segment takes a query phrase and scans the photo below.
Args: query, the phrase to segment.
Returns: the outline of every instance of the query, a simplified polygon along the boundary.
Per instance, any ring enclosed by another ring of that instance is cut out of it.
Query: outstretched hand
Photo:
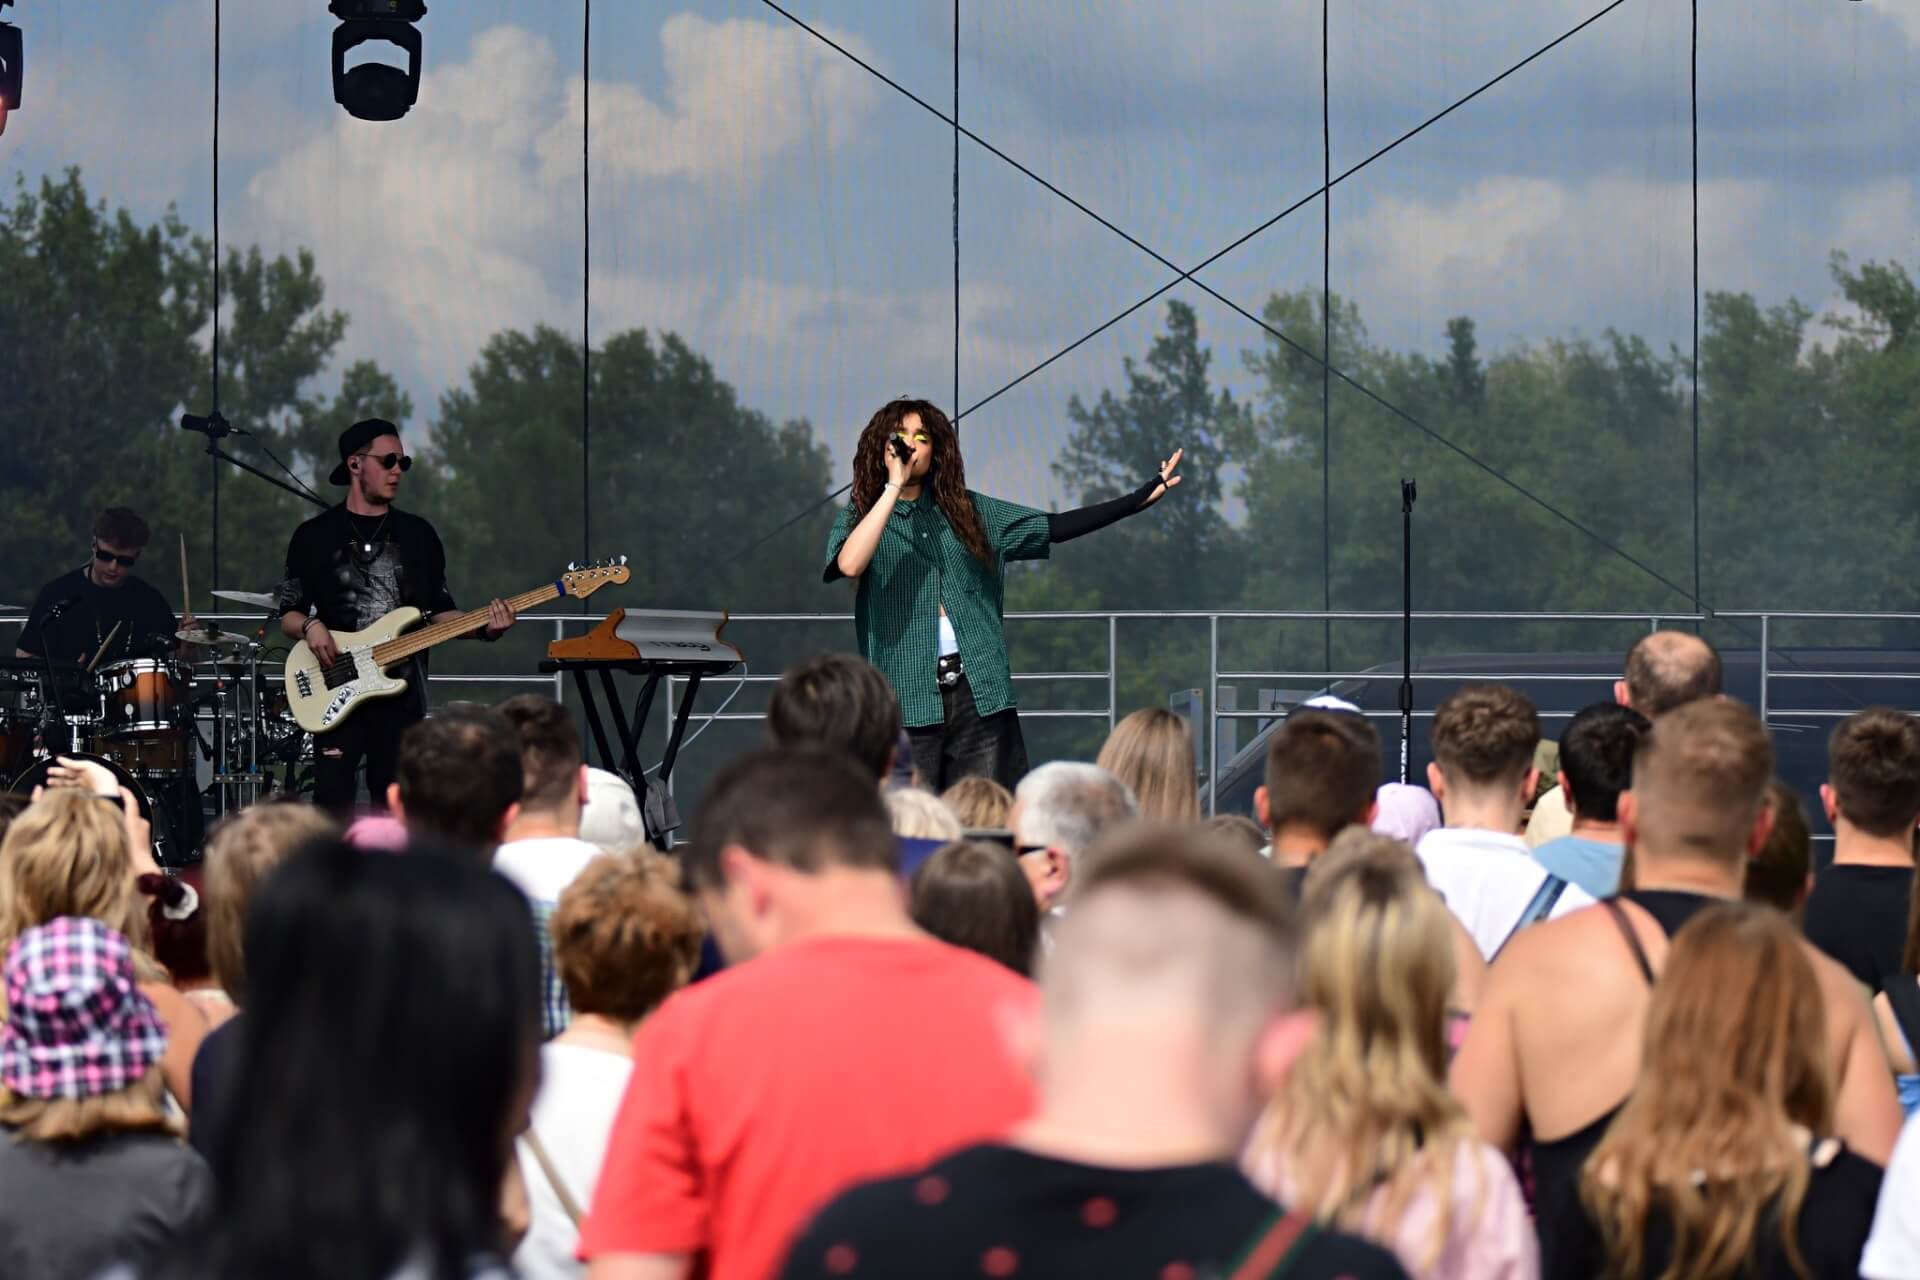
[[[1184,448],[1180,448],[1162,464],[1159,470],[1160,483],[1154,490],[1144,505],[1150,506],[1161,499],[1172,488],[1180,484],[1182,478],[1176,472],[1184,453]]]

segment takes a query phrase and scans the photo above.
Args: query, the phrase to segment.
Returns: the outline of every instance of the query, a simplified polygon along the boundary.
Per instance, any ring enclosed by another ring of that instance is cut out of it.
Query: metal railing
[[[1278,719],[1282,711],[1222,708],[1221,688],[1232,682],[1259,680],[1310,682],[1315,689],[1348,682],[1399,682],[1398,669],[1361,671],[1221,669],[1220,632],[1222,622],[1271,623],[1396,623],[1403,617],[1396,611],[1168,610],[1120,610],[1116,611],[1038,611],[1007,614],[1007,622],[1103,623],[1106,636],[1104,667],[1082,671],[1015,671],[1012,679],[1027,684],[1082,682],[1105,684],[1104,707],[1022,709],[1022,719],[1104,720],[1110,730],[1119,715],[1119,630],[1122,622],[1190,621],[1207,623],[1208,678],[1205,691],[1206,767],[1210,807],[1220,778],[1221,722]],[[1771,646],[1776,621],[1920,622],[1920,612],[1718,610],[1711,617],[1757,621],[1761,716],[1839,718],[1846,710],[1774,707],[1773,681],[1817,679],[1838,682],[1869,680],[1920,681],[1920,672],[1814,672],[1790,663],[1783,670]],[[1415,611],[1416,623],[1495,622],[1519,625],[1534,623],[1634,623],[1655,631],[1667,624],[1698,624],[1710,617],[1700,613],[1461,611]],[[431,674],[430,683],[445,685],[483,684],[541,686],[565,703],[565,674],[469,673]],[[846,627],[851,640],[852,613],[779,612],[732,614],[729,625],[747,627],[763,624],[833,624]],[[1475,679],[1538,682],[1611,682],[1619,676],[1617,664],[1590,672],[1473,672]],[[553,639],[564,638],[569,625],[597,624],[604,614],[540,613],[528,615],[522,623],[551,628]],[[760,710],[694,710],[688,720],[701,724],[765,719]],[[748,673],[706,681],[708,690],[778,683],[779,674]],[[206,622],[258,624],[259,613],[198,614]],[[1414,671],[1414,682],[1459,681],[1460,673]],[[665,706],[676,706],[683,678],[667,677]],[[1363,712],[1375,719],[1398,720],[1398,710]],[[0,627],[24,623],[24,615],[0,615]],[[1543,719],[1564,718],[1572,713],[1547,711]],[[1415,711],[1415,719],[1430,719],[1432,711]]]

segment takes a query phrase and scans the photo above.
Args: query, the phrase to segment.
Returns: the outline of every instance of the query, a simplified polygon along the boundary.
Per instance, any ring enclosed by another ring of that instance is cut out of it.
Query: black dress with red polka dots
[[[965,1149],[913,1175],[868,1183],[846,1192],[821,1211],[795,1241],[782,1274],[785,1280],[828,1280],[912,1277],[916,1280],[1003,1280],[1007,1278],[1096,1277],[1100,1280],[1225,1280],[1276,1216],[1276,1207],[1233,1166],[1220,1163],[1119,1170],[1052,1158],[1003,1145],[988,1144]],[[1262,1280],[1406,1280],[1393,1255],[1372,1244],[1334,1232],[1316,1230],[1303,1237],[1279,1268],[1267,1269]]]

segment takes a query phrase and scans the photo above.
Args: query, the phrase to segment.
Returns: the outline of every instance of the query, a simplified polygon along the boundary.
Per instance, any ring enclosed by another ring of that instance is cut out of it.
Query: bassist
[[[332,663],[339,654],[332,633],[363,630],[396,608],[412,606],[438,621],[458,612],[446,582],[444,547],[426,519],[394,508],[401,477],[413,461],[403,451],[396,426],[382,419],[356,422],[339,437],[340,462],[328,479],[348,489],[345,502],[299,525],[288,548],[285,577],[276,594],[283,633],[293,640],[304,639],[322,663]],[[406,727],[424,716],[426,708],[425,655],[421,653],[393,673],[409,679],[405,694],[370,703],[316,739],[315,803],[342,812],[355,802],[355,776],[364,761],[367,789],[374,807],[384,806],[388,784],[394,779],[399,737]],[[513,624],[514,611],[497,598],[489,606],[487,624],[472,634],[491,641]]]

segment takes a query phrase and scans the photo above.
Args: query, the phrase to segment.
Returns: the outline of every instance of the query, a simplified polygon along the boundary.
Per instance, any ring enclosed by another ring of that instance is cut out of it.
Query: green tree
[[[211,359],[205,341],[213,306],[212,248],[170,213],[151,226],[89,199],[77,169],[42,179],[35,191],[17,177],[13,201],[0,209],[0,368],[0,490],[10,517],[0,529],[0,598],[24,605],[37,585],[82,558],[92,514],[101,507],[121,503],[141,511],[156,533],[146,575],[170,597],[178,596],[175,545],[185,535],[194,566],[195,608],[206,610],[213,581],[210,504],[213,467],[196,437],[183,437],[174,423],[182,408],[209,409]],[[370,364],[350,371],[340,392],[330,398],[315,391],[348,321],[323,307],[324,285],[309,254],[268,259],[252,248],[230,250],[222,271],[221,409],[231,421],[256,436],[225,441],[227,449],[269,470],[275,469],[257,443],[281,455],[317,456],[323,426],[364,404],[404,417],[409,408],[388,377]],[[221,580],[225,585],[262,588],[279,577],[287,538],[306,506],[230,469],[221,475]]]
[[[1220,607],[1237,598],[1245,571],[1245,539],[1226,519],[1222,508],[1229,441],[1242,411],[1229,392],[1212,385],[1212,351],[1202,344],[1193,307],[1176,299],[1167,305],[1164,329],[1152,337],[1143,356],[1123,360],[1121,393],[1103,389],[1091,402],[1073,394],[1066,409],[1074,429],[1052,469],[1057,480],[1083,506],[1135,491],[1176,448],[1184,448],[1180,487],[1149,511],[1055,549],[1048,565],[1016,567],[1009,579],[1008,610]],[[1116,691],[1119,714],[1147,705],[1163,706],[1174,690],[1204,686],[1208,664],[1204,621],[1128,621],[1118,630],[1118,661],[1126,673]],[[1014,628],[1010,635],[1016,667],[1049,671],[1086,671],[1103,666],[1109,638],[1103,625],[1054,623]],[[1022,695],[1031,705],[1082,707],[1104,703],[1106,690],[1083,682],[1062,682],[1056,687],[1023,686]],[[1097,748],[1105,726],[1071,719],[1048,725],[1045,741],[1056,751],[1089,756]]]
[[[582,547],[580,344],[568,335],[542,325],[529,333],[506,331],[487,341],[465,384],[442,395],[434,436],[437,465],[443,470],[442,533],[463,579],[507,585],[542,581],[560,565],[586,555],[626,554],[633,562],[633,578],[622,597],[655,608],[756,609],[819,606],[819,549],[835,511],[826,509],[741,559],[737,556],[774,517],[817,501],[831,486],[828,455],[802,420],[779,424],[740,404],[733,389],[677,335],[634,330],[612,336],[591,356],[591,549]]]

